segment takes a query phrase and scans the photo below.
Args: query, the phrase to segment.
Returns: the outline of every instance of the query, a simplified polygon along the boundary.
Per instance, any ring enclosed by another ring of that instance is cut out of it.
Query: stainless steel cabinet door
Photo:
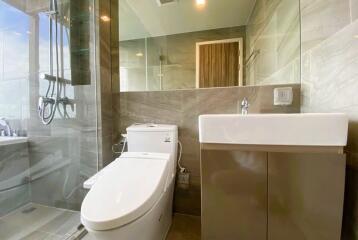
[[[201,150],[201,157],[202,203],[202,240],[266,240],[267,234],[267,153],[253,152],[233,151]]]
[[[338,154],[268,153],[268,240],[339,240],[341,235],[341,228],[343,208],[345,173],[345,156]]]

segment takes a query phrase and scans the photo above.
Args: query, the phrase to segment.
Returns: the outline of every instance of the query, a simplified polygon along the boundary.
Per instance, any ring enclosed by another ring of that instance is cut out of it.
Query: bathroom
[[[358,239],[358,102],[358,0],[54,0],[0,0],[0,239],[110,239],[167,240],[266,239],[351,240]]]

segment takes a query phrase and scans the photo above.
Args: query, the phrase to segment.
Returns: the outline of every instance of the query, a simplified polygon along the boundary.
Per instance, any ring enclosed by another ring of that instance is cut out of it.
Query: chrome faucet
[[[248,113],[250,104],[249,103],[247,98],[246,97],[242,100],[241,105],[241,114],[243,115],[247,115]]]
[[[12,131],[8,121],[4,118],[0,118],[0,136],[12,136]]]

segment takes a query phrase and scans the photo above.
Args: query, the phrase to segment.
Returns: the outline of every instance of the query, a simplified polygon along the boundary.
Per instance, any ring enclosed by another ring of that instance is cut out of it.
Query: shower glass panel
[[[95,27],[94,0],[38,0],[34,1],[20,0],[0,0],[0,119],[11,129],[9,138],[0,123],[0,239],[66,239],[76,233],[80,221],[78,212],[86,192],[82,187],[83,182],[95,173],[98,167],[97,123],[95,56]],[[39,98],[54,90],[53,99],[62,99],[57,106],[53,121],[48,125],[43,124],[38,112]],[[55,16],[50,11],[50,4],[57,4],[57,35],[55,21],[53,21],[51,30],[49,20]],[[79,27],[77,35],[73,34],[72,27]]]

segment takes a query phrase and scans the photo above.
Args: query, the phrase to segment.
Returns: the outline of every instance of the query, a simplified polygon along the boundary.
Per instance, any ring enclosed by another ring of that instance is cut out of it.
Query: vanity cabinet
[[[292,147],[218,144],[201,144],[202,221],[202,240],[209,240],[288,240],[340,240],[343,207],[345,172],[345,156],[342,148],[330,147],[325,148],[315,147]]]
[[[271,240],[339,240],[341,235],[341,229],[343,208],[345,173],[345,155],[336,153],[268,153],[268,239]]]
[[[202,240],[232,240],[237,239],[258,240],[262,240],[266,239],[267,224],[267,154],[260,152],[240,151],[230,150],[226,151],[220,150],[204,150],[201,155],[202,163],[201,175],[202,187]]]

